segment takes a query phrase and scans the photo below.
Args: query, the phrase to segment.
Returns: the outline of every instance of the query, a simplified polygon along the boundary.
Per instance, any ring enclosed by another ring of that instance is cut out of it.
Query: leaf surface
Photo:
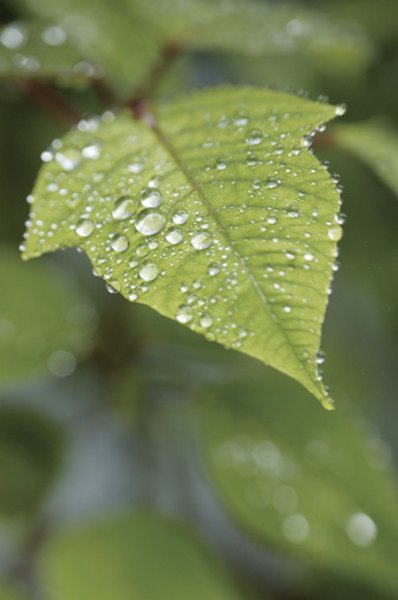
[[[270,372],[265,379],[261,371],[256,374],[252,372],[245,378],[200,394],[197,407],[201,426],[200,431],[207,464],[222,501],[236,521],[264,545],[303,559],[315,568],[325,570],[390,593],[395,597],[398,587],[395,554],[398,537],[398,522],[396,510],[398,489],[389,467],[390,451],[360,415],[355,417],[342,405],[332,415],[313,407],[304,393],[287,380],[283,382]]]
[[[99,600],[108,600],[111,596],[121,600],[139,599],[144,600],[163,600],[167,597],[176,600],[204,600],[237,600],[237,595],[215,556],[187,530],[177,523],[150,513],[143,513],[111,520],[83,529],[61,535],[49,544],[42,559],[42,569],[48,589],[61,600],[84,600],[95,597]]]
[[[3,383],[45,372],[49,365],[50,371],[61,374],[74,366],[75,356],[88,351],[92,342],[93,311],[89,305],[67,285],[46,265],[24,265],[17,254],[2,246],[0,250],[0,278],[3,283],[0,298],[0,382]]]
[[[341,227],[338,222],[339,197],[331,178],[308,149],[310,133],[336,114],[334,107],[267,90],[246,88],[220,88],[184,96],[159,108],[155,123],[134,122],[128,113],[105,117],[99,121],[83,122],[44,156],[48,163],[42,168],[35,188],[31,220],[24,255],[26,259],[64,246],[79,246],[89,255],[97,274],[131,301],[136,300],[230,348],[241,350],[297,379],[328,407],[330,402],[318,374],[316,358]]]
[[[343,124],[336,127],[333,131],[333,136],[336,140],[338,144],[354,154],[369,166],[380,178],[385,183],[398,195],[398,133],[392,127],[385,123],[376,120],[374,121],[352,124]]]

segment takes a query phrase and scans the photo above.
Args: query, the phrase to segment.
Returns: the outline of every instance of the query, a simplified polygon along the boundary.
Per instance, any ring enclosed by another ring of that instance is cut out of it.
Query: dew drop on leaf
[[[165,238],[170,244],[175,245],[179,244],[182,240],[183,239],[183,235],[181,231],[177,228],[170,228],[166,233]]]
[[[210,234],[206,232],[202,232],[197,234],[192,237],[191,242],[192,246],[197,250],[203,250],[208,248],[212,243],[212,238]]]
[[[164,216],[157,212],[152,211],[149,209],[144,209],[140,214],[135,226],[138,232],[146,236],[156,235],[165,225],[165,220]]]
[[[180,225],[181,225],[185,224],[188,219],[188,213],[184,211],[177,211],[172,217],[173,224],[174,223]]]
[[[162,204],[163,198],[159,190],[152,188],[148,187],[143,190],[141,196],[141,201],[142,205],[146,208],[157,208]]]
[[[139,275],[141,279],[147,282],[153,281],[154,280],[158,277],[159,273],[159,269],[156,264],[148,262],[142,265],[139,269]]]
[[[127,250],[129,246],[129,240],[125,236],[118,234],[116,234],[112,236],[110,244],[112,249],[113,250],[118,253],[121,253]]]
[[[80,237],[85,238],[89,237],[93,232],[94,230],[94,224],[89,219],[83,218],[78,221],[78,222],[76,226],[76,232]]]
[[[118,198],[115,202],[113,207],[112,214],[113,218],[117,220],[124,220],[129,218],[133,214],[136,204],[135,200],[131,196],[125,195]]]

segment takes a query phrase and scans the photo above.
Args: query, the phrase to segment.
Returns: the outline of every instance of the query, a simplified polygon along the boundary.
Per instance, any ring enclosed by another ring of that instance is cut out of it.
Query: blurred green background
[[[398,235],[398,201],[393,192],[354,156],[339,148],[325,147],[315,152],[340,178],[346,224],[323,336],[325,378],[338,409],[329,415],[295,383],[250,359],[210,343],[141,305],[131,304],[106,290],[83,254],[69,250],[24,265],[17,255],[29,209],[26,200],[40,165],[40,153],[64,130],[23,93],[18,75],[0,80],[0,582],[0,599],[79,600],[258,599],[291,600],[344,599],[383,600],[398,598],[398,490],[396,474],[398,449]],[[269,48],[258,56],[223,49],[222,43],[191,52],[175,63],[157,92],[170,97],[181,89],[228,82],[261,85],[347,103],[346,123],[383,116],[393,129],[398,127],[398,4],[395,0],[295,1],[285,6],[291,30],[299,27],[302,9],[337,24],[348,22],[355,36],[362,36],[358,54],[348,55],[332,43],[321,48],[294,52]],[[45,13],[46,0],[7,2],[0,3],[0,19],[4,25],[31,13],[59,19],[87,11],[102,24],[92,2],[58,2]],[[53,86],[85,115],[105,110],[103,100],[92,87],[79,83],[72,89],[57,81]],[[171,25],[178,20],[178,9],[164,1]],[[196,2],[180,1],[181,12],[195,11]],[[131,0],[118,0],[112,9],[123,17],[123,6]],[[106,3],[97,2],[98,14]]]

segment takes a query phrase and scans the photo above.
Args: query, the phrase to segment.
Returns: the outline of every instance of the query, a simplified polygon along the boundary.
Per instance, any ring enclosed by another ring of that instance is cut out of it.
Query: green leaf
[[[113,2],[93,0],[37,0],[31,1],[19,0],[19,4],[42,17],[59,20],[84,55],[102,66],[108,79],[124,93],[128,92],[145,77],[151,65],[158,59],[161,48],[170,44],[176,44],[186,51],[204,50],[240,53],[251,57],[278,54],[308,56],[324,68],[350,71],[359,69],[369,63],[374,53],[371,41],[358,27],[328,18],[310,9],[297,8],[285,3],[267,4],[245,0],[226,2],[202,0],[164,0],[153,3],[142,0],[117,0]]]
[[[346,124],[340,125],[334,128],[332,134],[338,145],[348,150],[357,156],[369,166],[394,192],[398,194],[398,133],[390,126],[384,122],[376,120],[368,122],[351,124]]]
[[[125,516],[102,522],[88,528],[65,533],[49,543],[42,558],[42,570],[48,590],[60,600],[85,600],[92,598],[107,600],[112,597],[122,600],[138,599],[143,600],[163,600],[168,597],[177,600],[236,600],[236,595],[216,556],[187,530],[178,523],[149,513],[141,513],[130,516]]]
[[[361,415],[355,419],[344,406],[330,415],[311,404],[301,390],[288,381],[283,382],[270,372],[267,377],[261,372],[250,372],[245,379],[200,394],[197,407],[201,425],[201,437],[207,464],[221,498],[229,512],[240,525],[266,546],[305,560],[312,567],[390,592],[395,598],[398,588],[398,577],[395,558],[398,539],[398,520],[396,508],[398,499],[397,485],[388,469],[390,452],[377,434],[365,424]]]
[[[308,149],[311,132],[336,114],[335,107],[267,90],[248,88],[220,88],[184,96],[159,108],[154,124],[147,115],[148,122],[134,122],[128,113],[82,123],[49,151],[36,184],[24,258],[29,258],[67,246],[79,246],[89,255],[97,274],[131,301],[136,300],[230,348],[238,349],[294,377],[330,409],[330,401],[319,377],[316,358],[336,253],[336,242],[342,235],[338,222],[339,196],[329,175]]]
[[[0,78],[7,78],[29,79],[37,77],[49,79],[55,79],[58,83],[81,84],[86,79],[95,79],[101,76],[100,69],[82,59],[82,55],[68,38],[66,31],[58,25],[46,22],[27,23],[23,22],[13,22],[0,29]]]
[[[0,409],[0,513],[7,516],[13,516],[34,511],[41,502],[55,478],[59,470],[63,447],[59,429],[54,422],[44,415],[29,409],[3,405]]]
[[[25,265],[15,253],[1,246],[0,251],[0,279],[3,283],[0,298],[0,383],[8,382],[42,372],[46,372],[48,367],[52,373],[62,376],[72,370],[75,363],[75,356],[84,355],[89,351],[92,343],[93,320],[95,316],[92,307],[73,291],[73,287],[62,281],[52,269],[45,265]]]

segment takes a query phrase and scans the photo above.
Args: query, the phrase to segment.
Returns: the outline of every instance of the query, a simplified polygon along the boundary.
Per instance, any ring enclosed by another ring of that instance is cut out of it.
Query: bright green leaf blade
[[[384,123],[377,121],[360,123],[339,125],[334,129],[332,134],[338,145],[343,147],[356,155],[370,167],[394,192],[398,194],[398,132]]]
[[[388,469],[389,451],[377,435],[364,425],[362,418],[354,420],[343,407],[331,414],[313,406],[299,388],[285,380],[285,386],[272,372],[265,376],[262,370],[258,374],[252,373],[242,381],[218,387],[198,397],[198,409],[201,425],[201,436],[207,464],[215,484],[226,507],[239,524],[267,546],[306,560],[314,568],[327,570],[396,595],[398,590],[398,576],[395,557],[398,540],[397,485]]]
[[[237,595],[215,556],[187,530],[177,523],[150,513],[144,513],[106,521],[89,528],[63,534],[49,544],[42,559],[42,570],[48,590],[60,600],[85,600],[92,598],[107,600],[114,598],[121,600],[163,600],[167,598],[175,600],[236,600]]]
[[[48,79],[54,79],[59,82],[68,84],[75,83],[80,85],[85,79],[95,79],[100,77],[101,73],[98,68],[82,59],[82,55],[68,38],[66,31],[62,27],[46,22],[29,23],[19,22],[13,22],[0,29],[0,78],[8,78],[29,79],[37,77]]]
[[[335,115],[335,107],[267,90],[247,88],[220,88],[181,97],[158,110],[158,123],[152,129],[144,122],[134,122],[127,113],[97,122],[83,122],[48,154],[35,188],[31,224],[28,230],[25,259],[66,246],[79,246],[87,252],[98,274],[127,298],[144,303],[228,347],[246,352],[298,380],[329,408],[329,400],[318,374],[316,358],[341,227],[338,222],[339,197],[331,178],[308,149],[310,132]]]
[[[68,285],[61,281],[57,274],[45,265],[27,265],[22,262],[17,254],[3,247],[0,250],[0,279],[2,283],[2,291],[0,295],[0,382],[2,383],[44,372],[49,368],[52,373],[61,376],[74,369],[75,357],[88,351],[92,342],[91,337],[94,316],[92,308]]]

